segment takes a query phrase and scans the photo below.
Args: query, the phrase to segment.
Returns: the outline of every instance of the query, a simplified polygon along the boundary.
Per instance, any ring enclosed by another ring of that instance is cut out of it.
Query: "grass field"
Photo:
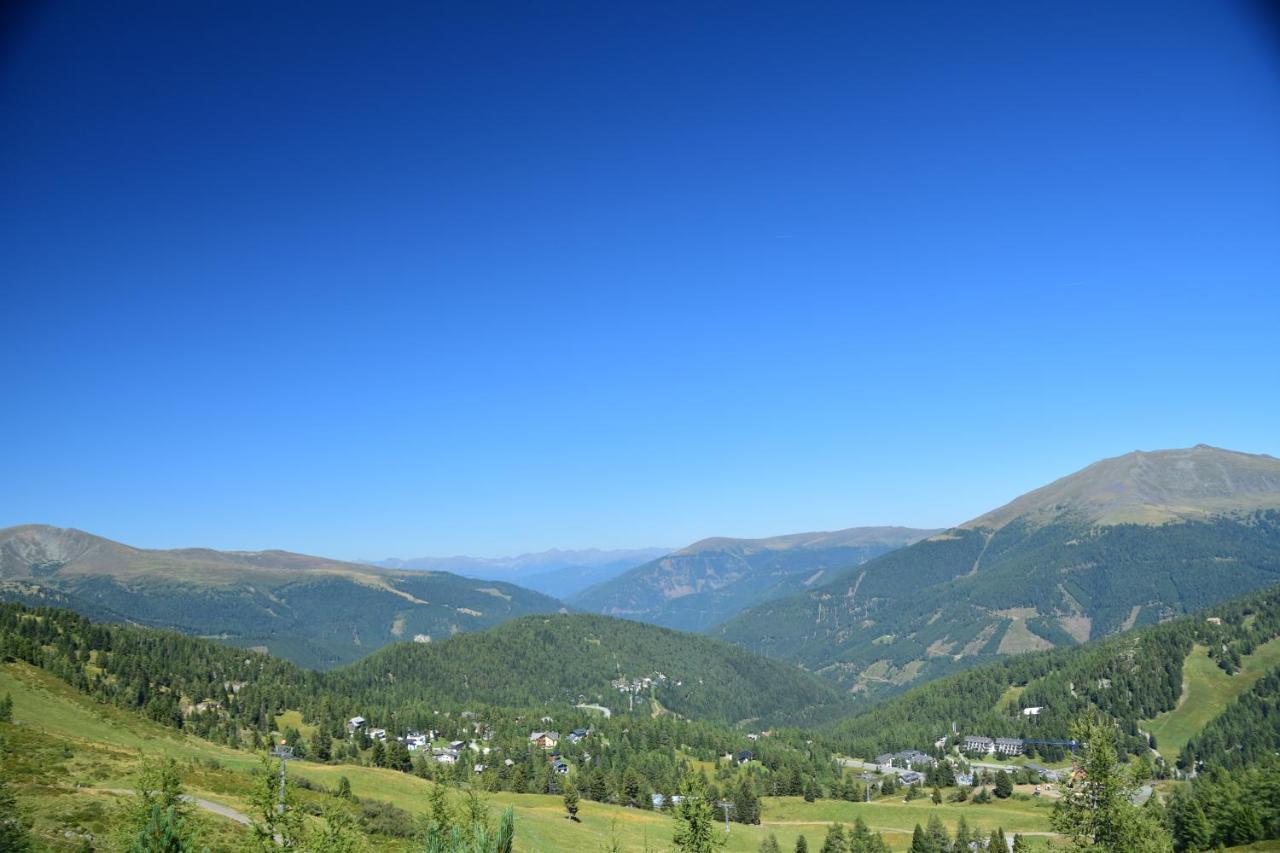
[[[1223,711],[1230,702],[1248,690],[1267,670],[1280,664],[1280,636],[1258,647],[1253,654],[1243,658],[1241,671],[1233,676],[1227,675],[1210,659],[1204,646],[1195,646],[1184,662],[1182,695],[1176,708],[1139,725],[1156,737],[1158,750],[1167,762],[1173,762],[1189,740],[1211,720]]]
[[[109,790],[130,788],[142,755],[168,755],[181,762],[190,793],[245,811],[249,771],[259,766],[257,756],[183,735],[117,709],[95,703],[44,672],[22,664],[0,665],[0,691],[13,697],[15,725],[0,725],[12,747],[5,768],[42,844],[47,850],[77,850],[81,839],[65,832],[103,834],[116,797]],[[912,828],[937,813],[952,828],[962,815],[971,827],[987,830],[999,825],[1012,832],[1048,833],[1048,803],[1012,800],[981,806],[965,803],[934,806],[925,798],[906,803],[896,796],[865,804],[821,800],[809,804],[798,798],[764,798],[762,826],[732,825],[727,850],[733,853],[753,853],[770,833],[788,850],[802,833],[817,850],[831,821],[851,822],[858,816],[883,834],[894,850],[907,849]],[[668,850],[671,842],[672,820],[665,814],[581,801],[580,824],[566,821],[559,796],[497,793],[488,798],[494,812],[510,805],[516,811],[518,851],[598,851],[615,837],[626,851]],[[423,814],[432,783],[406,774],[375,768],[295,762],[288,772],[331,789],[346,775],[356,796],[390,802],[416,815]],[[248,840],[247,831],[222,817],[207,817],[205,840],[213,850],[235,850]],[[407,842],[379,841],[379,850],[409,850]],[[317,800],[324,794],[301,792]],[[1041,835],[1032,837],[1039,844],[1047,840]],[[292,715],[281,719],[295,725]]]

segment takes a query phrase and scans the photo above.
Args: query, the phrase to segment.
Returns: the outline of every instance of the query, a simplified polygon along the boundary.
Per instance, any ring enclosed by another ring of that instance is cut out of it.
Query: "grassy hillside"
[[[189,737],[88,699],[48,674],[22,664],[0,664],[0,693],[13,697],[15,725],[0,724],[0,734],[14,745],[3,767],[46,850],[79,850],[81,840],[64,833],[105,835],[117,795],[108,792],[131,787],[142,755],[167,755],[179,760],[189,792],[245,813],[251,810],[246,796],[258,759],[252,754]],[[950,804],[934,807],[922,800],[904,804],[899,797],[878,799],[869,804],[826,801],[807,803],[797,797],[764,798],[762,826],[733,825],[727,848],[732,853],[753,853],[770,833],[787,849],[791,849],[802,833],[816,850],[831,821],[851,822],[857,815],[885,836],[895,851],[906,850],[913,825],[936,813],[952,828],[962,816],[970,826],[1016,829],[1036,833],[1048,832],[1047,803],[1014,800],[982,806]],[[487,797],[493,814],[510,805],[516,810],[516,851],[577,851],[602,849],[613,838],[627,853],[666,849],[671,841],[672,821],[666,814],[583,801],[580,824],[567,823],[559,796],[495,793]],[[313,786],[335,791],[340,777],[347,777],[356,796],[390,803],[414,816],[424,815],[432,782],[381,768],[296,762],[289,766],[290,779],[305,779]],[[206,843],[218,850],[241,850],[249,834],[234,822],[206,813]],[[368,837],[377,850],[408,850],[408,840],[374,834]],[[305,803],[333,802],[320,791],[298,791]],[[462,796],[453,790],[448,795],[456,801]]]
[[[1176,707],[1152,719],[1141,721],[1142,728],[1156,738],[1157,748],[1166,761],[1172,763],[1191,739],[1204,729],[1205,725],[1224,711],[1230,703],[1246,692],[1269,670],[1280,665],[1280,636],[1259,646],[1255,652],[1243,658],[1240,671],[1233,675],[1226,674],[1208,655],[1205,646],[1195,646],[1183,663],[1183,688]]]
[[[564,614],[546,617],[525,617],[480,633],[458,635],[444,642],[425,644],[402,643],[390,646],[353,665],[330,674],[332,689],[351,696],[375,696],[384,704],[447,697],[454,702],[514,706],[538,706],[588,702],[626,711],[634,702],[646,707],[651,700],[674,714],[733,723],[750,720],[759,725],[826,721],[848,708],[844,698],[826,682],[795,667],[761,658],[728,644],[644,624],[584,614]],[[651,677],[652,682],[637,693],[622,694],[610,683],[620,678],[630,681]]]
[[[642,565],[613,579],[588,588],[570,601],[576,608],[692,631],[704,630],[753,605],[819,585],[872,558],[921,539],[934,531],[895,527],[876,527],[827,532],[794,534],[763,539],[710,538]]]
[[[438,638],[465,631],[480,630],[515,616],[561,610],[558,600],[510,584],[473,580],[442,572],[393,571],[286,552],[221,552],[204,549],[160,551],[135,548],[73,530],[30,525],[0,531],[0,599],[68,607],[100,621],[121,621],[176,630],[246,647],[257,647],[305,666],[326,667],[354,660],[390,642],[420,636]]]
[[[1069,645],[1183,614],[1280,580],[1280,512],[1272,508],[1280,499],[1280,460],[1206,448],[1125,456],[1102,463],[967,524],[868,562],[837,581],[755,607],[712,630],[712,635],[815,670],[862,695],[883,695],[1005,655]],[[1139,517],[1148,499],[1154,523],[1118,522]]]

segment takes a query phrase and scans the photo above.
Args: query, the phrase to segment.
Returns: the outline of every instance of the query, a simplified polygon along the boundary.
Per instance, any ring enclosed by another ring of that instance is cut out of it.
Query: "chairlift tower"
[[[282,740],[273,750],[271,754],[280,760],[279,783],[279,799],[277,809],[278,813],[283,815],[285,811],[286,777],[286,762],[294,758],[292,747]]]
[[[716,805],[723,810],[724,814],[726,835],[730,834],[730,824],[729,817],[730,813],[735,807],[733,802],[725,800],[720,800]]]

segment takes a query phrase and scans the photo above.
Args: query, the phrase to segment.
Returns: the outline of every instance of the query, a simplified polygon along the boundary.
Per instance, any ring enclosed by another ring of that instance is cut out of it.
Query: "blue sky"
[[[210,4],[51,4],[5,17],[0,45],[0,254],[3,258],[4,470],[0,522],[67,524],[143,546],[279,547],[344,557],[465,553],[492,555],[553,547],[680,545],[707,535],[756,535],[881,523],[941,526],[960,522],[1105,455],[1201,442],[1280,455],[1280,63],[1274,33],[1248,6],[1228,3],[644,4]]]

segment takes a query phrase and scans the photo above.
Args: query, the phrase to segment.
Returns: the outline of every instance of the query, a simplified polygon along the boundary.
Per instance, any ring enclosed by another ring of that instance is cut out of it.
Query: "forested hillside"
[[[1008,654],[1066,646],[1184,614],[1280,579],[1280,460],[1197,446],[1191,450],[1133,454],[1096,465],[967,524],[870,561],[838,581],[755,607],[712,631],[713,635],[776,658],[796,662],[866,696],[884,695]]]
[[[711,627],[746,608],[832,581],[854,567],[880,555],[922,539],[935,531],[896,527],[865,527],[829,532],[802,533],[761,539],[709,538],[637,567],[609,581],[592,586],[570,600],[575,608],[638,620],[684,630],[699,631]]]
[[[793,666],[755,656],[742,649],[695,635],[602,616],[566,614],[518,619],[482,633],[459,635],[441,643],[393,645],[326,677],[330,690],[386,707],[426,700],[525,706],[589,702],[624,711],[636,705],[646,714],[651,705],[685,716],[729,722],[752,720],[758,725],[810,723],[829,720],[849,707],[844,697],[826,682]],[[627,692],[621,692],[613,683],[625,683]]]
[[[1280,586],[1190,616],[1078,647],[1028,654],[992,663],[927,684],[842,720],[827,729],[834,748],[852,755],[868,756],[891,750],[928,747],[941,737],[950,736],[953,722],[959,738],[970,734],[1052,740],[1064,740],[1071,722],[1094,707],[1121,723],[1121,747],[1135,754],[1146,754],[1154,744],[1141,730],[1141,722],[1177,707],[1182,693],[1184,662],[1195,646],[1209,647],[1218,666],[1226,673],[1238,672],[1241,660],[1280,636]],[[1265,711],[1265,698],[1274,690],[1275,679],[1262,679],[1248,695],[1211,724],[1188,752],[1204,763],[1230,762],[1229,752],[1242,752],[1239,741],[1217,735],[1228,730],[1251,741],[1250,760],[1270,750],[1274,734],[1244,733],[1246,719],[1256,722]],[[1031,747],[1031,752],[1055,759],[1063,754],[1062,746]],[[1041,708],[1034,716],[1021,713],[1023,708]]]
[[[179,631],[245,647],[260,647],[305,666],[326,667],[357,659],[390,642],[422,636],[436,638],[484,628],[523,614],[556,612],[563,607],[556,599],[505,583],[473,580],[442,572],[393,571],[286,552],[221,552],[204,549],[158,550],[139,549],[74,530],[31,525],[0,530],[0,599],[68,607],[98,620],[116,620]]]

